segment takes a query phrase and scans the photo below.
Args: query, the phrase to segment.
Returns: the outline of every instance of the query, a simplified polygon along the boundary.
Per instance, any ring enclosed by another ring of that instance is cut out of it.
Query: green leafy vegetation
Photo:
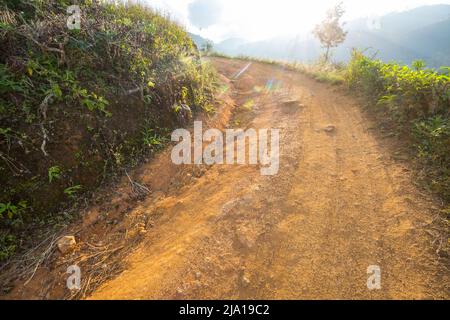
[[[11,256],[15,253],[17,240],[16,239],[13,235],[9,234],[0,234],[0,261],[8,259]]]
[[[159,150],[163,146],[170,140],[168,137],[168,131],[166,134],[160,133],[158,133],[162,130],[157,130],[150,128],[146,127],[142,132],[142,140],[143,144],[153,150]]]
[[[17,218],[18,214],[27,207],[26,201],[22,201],[15,205],[10,202],[6,203],[0,203],[0,218],[6,218],[10,220]]]
[[[442,68],[438,71],[426,68],[424,61],[415,61],[411,67],[400,65],[396,63],[386,63],[366,57],[362,52],[354,51],[346,72],[346,82],[351,89],[362,93],[372,104],[376,108],[395,124],[395,128],[398,132],[407,136],[416,150],[417,157],[423,166],[423,173],[421,177],[426,183],[430,190],[442,196],[446,202],[450,203],[450,80],[448,67]]]
[[[50,168],[49,167],[48,173],[49,183],[51,183],[56,179],[60,179],[61,177],[61,168],[58,166],[54,166]]]
[[[135,165],[144,157],[150,156],[163,147],[171,130],[188,124],[193,114],[213,111],[213,95],[216,85],[216,75],[209,64],[201,60],[199,53],[184,29],[161,14],[137,4],[96,4],[92,0],[79,1],[82,17],[81,30],[68,30],[66,9],[73,1],[57,0],[0,0],[0,36],[2,44],[0,55],[0,181],[2,188],[0,195],[0,261],[7,258],[19,247],[14,241],[22,242],[24,236],[39,226],[52,222],[59,211],[119,172],[121,167]],[[176,105],[183,106],[180,112],[173,109]]]
[[[81,185],[77,185],[65,189],[64,192],[69,198],[74,199],[76,198],[76,194],[83,189]]]

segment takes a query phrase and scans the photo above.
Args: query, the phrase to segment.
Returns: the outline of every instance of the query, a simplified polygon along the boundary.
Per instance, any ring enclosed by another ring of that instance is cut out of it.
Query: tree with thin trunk
[[[325,56],[325,62],[329,62],[331,48],[334,48],[345,41],[347,34],[347,32],[343,30],[343,24],[341,23],[341,19],[345,12],[343,8],[343,4],[342,2],[327,11],[326,18],[319,24],[314,28],[313,32],[314,36],[318,38],[321,43],[323,48],[326,49]]]

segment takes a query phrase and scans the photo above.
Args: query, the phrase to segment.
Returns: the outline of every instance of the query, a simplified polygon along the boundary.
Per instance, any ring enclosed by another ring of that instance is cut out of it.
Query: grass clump
[[[342,64],[326,62],[322,59],[316,62],[311,64],[307,64],[296,62],[288,65],[293,69],[300,72],[320,82],[324,83],[328,83],[332,85],[340,85],[344,83],[345,71],[346,73],[345,65]]]

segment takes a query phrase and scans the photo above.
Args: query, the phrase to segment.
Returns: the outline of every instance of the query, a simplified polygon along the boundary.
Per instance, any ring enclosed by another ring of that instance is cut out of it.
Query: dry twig
[[[127,177],[131,185],[133,193],[137,194],[138,195],[147,195],[151,193],[151,191],[146,187],[132,180],[126,170],[125,172]]]

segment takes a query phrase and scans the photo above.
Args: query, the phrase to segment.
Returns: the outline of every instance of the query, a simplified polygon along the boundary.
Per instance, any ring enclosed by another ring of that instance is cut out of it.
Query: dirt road
[[[214,59],[220,73],[228,77],[240,75],[234,83],[233,96],[240,107],[233,121],[235,127],[250,128],[281,128],[281,154],[279,175],[262,177],[257,166],[215,166],[174,195],[159,199],[156,205],[162,217],[133,254],[129,255],[127,271],[102,286],[92,295],[92,299],[337,299],[403,299],[448,298],[448,272],[438,260],[432,245],[433,238],[427,230],[438,208],[414,186],[410,172],[404,163],[392,160],[389,146],[383,140],[375,138],[357,103],[338,89],[313,81],[302,75],[274,66],[221,59]],[[367,267],[377,264],[381,269],[381,290],[367,290]]]

